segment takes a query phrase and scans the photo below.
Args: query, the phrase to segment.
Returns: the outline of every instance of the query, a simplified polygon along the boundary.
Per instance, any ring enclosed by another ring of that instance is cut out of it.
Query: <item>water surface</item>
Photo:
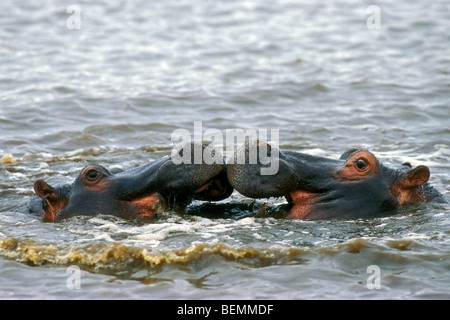
[[[396,216],[366,220],[334,221],[289,221],[281,219],[252,217],[264,203],[273,211],[283,204],[283,199],[259,200],[255,203],[237,193],[217,204],[192,203],[187,213],[165,211],[154,224],[123,220],[109,216],[78,217],[59,223],[42,223],[38,217],[19,212],[33,194],[32,182],[42,178],[52,184],[73,181],[83,167],[91,162],[127,170],[169,154],[172,147],[171,134],[177,127],[192,131],[194,121],[202,121],[203,129],[263,128],[280,130],[280,147],[334,158],[353,146],[368,148],[387,164],[396,165],[406,162],[430,166],[432,183],[450,200],[450,54],[450,9],[447,1],[403,1],[392,3],[342,0],[321,4],[315,1],[192,1],[75,2],[3,1],[0,6],[0,163],[0,298],[9,299],[131,299],[450,299],[450,272],[449,205],[427,203],[403,208]],[[81,9],[80,29],[67,29],[68,5],[76,5]],[[381,29],[367,28],[368,7],[375,4],[380,7]],[[377,265],[381,272],[381,289],[369,289],[367,267]],[[81,268],[81,289],[68,288],[68,266]]]

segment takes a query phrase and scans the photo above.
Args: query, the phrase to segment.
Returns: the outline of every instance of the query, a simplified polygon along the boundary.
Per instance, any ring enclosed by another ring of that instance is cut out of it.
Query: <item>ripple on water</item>
[[[83,270],[84,297],[213,298],[233,299],[240,298],[448,298],[449,206],[428,204],[404,208],[398,215],[382,219],[345,221],[288,221],[281,219],[251,217],[265,203],[270,213],[280,211],[285,199],[250,200],[236,194],[217,205],[194,203],[186,213],[166,212],[152,224],[107,217],[79,217],[55,224],[43,223],[36,217],[17,212],[33,194],[33,181],[42,178],[53,184],[71,182],[88,162],[128,169],[171,153],[170,133],[179,128],[193,130],[193,121],[202,120],[204,129],[279,128],[281,147],[336,159],[351,146],[370,148],[382,161],[395,166],[409,160],[413,165],[428,164],[432,173],[431,182],[448,197],[450,193],[448,107],[448,31],[449,11],[445,1],[431,3],[420,1],[382,3],[381,29],[367,29],[367,6],[355,6],[353,1],[329,2],[325,7],[317,2],[199,2],[194,6],[188,1],[102,3],[82,2],[82,29],[67,30],[65,8],[35,1],[1,2],[0,55],[0,160],[0,260],[0,292],[15,292],[24,297],[75,297],[66,287],[66,266],[78,263]],[[367,265],[379,265],[382,276],[382,290],[367,290]],[[6,161],[5,154],[11,154],[17,162]]]

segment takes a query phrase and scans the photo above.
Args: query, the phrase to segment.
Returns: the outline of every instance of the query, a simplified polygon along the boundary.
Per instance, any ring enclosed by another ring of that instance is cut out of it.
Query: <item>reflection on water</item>
[[[381,29],[367,29],[368,4],[348,0],[324,4],[308,1],[253,2],[205,1],[124,2],[119,5],[105,2],[78,4],[81,10],[80,29],[67,30],[67,7],[75,3],[42,4],[38,1],[3,1],[0,5],[0,272],[0,298],[72,298],[80,294],[85,298],[254,299],[296,298],[449,298],[449,207],[445,204],[423,204],[403,208],[397,216],[368,220],[342,221],[289,221],[275,217],[257,218],[253,216],[264,204],[272,215],[284,210],[284,199],[248,200],[237,193],[217,204],[194,202],[186,213],[166,212],[152,224],[106,216],[78,217],[57,224],[42,223],[38,218],[19,211],[33,194],[32,181],[43,178],[53,184],[71,182],[88,162],[125,170],[157,159],[171,152],[171,133],[178,127],[192,131],[194,121],[202,121],[203,129],[263,128],[280,130],[280,147],[335,158],[351,147],[367,147],[389,166],[409,161],[414,165],[424,164],[431,168],[431,181],[449,200],[450,166],[449,95],[448,56],[450,12],[445,1],[380,3]],[[68,289],[66,267],[77,264],[82,270],[82,288],[79,293]],[[381,272],[381,290],[369,290],[366,285],[369,265],[379,265]]]

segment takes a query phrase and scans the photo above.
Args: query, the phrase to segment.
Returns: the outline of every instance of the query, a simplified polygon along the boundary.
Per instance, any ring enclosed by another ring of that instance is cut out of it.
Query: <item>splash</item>
[[[10,164],[14,163],[18,161],[12,154],[6,154],[0,159],[0,163],[5,164]]]
[[[133,272],[144,269],[149,271],[158,272],[162,267],[171,266],[180,266],[187,267],[199,263],[225,263],[234,262],[253,267],[260,267],[277,264],[283,264],[304,263],[302,256],[307,250],[296,248],[271,247],[267,248],[241,247],[232,247],[223,243],[213,244],[199,243],[187,248],[182,248],[167,250],[148,249],[136,246],[122,244],[118,242],[108,243],[103,242],[81,245],[64,245],[42,244],[32,240],[21,240],[10,238],[0,240],[0,256],[32,266],[41,266],[45,265],[62,266],[77,265],[81,268],[94,272],[113,274],[125,272]]]

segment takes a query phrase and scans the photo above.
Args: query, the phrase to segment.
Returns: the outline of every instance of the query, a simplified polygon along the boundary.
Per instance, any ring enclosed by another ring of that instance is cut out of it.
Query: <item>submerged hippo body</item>
[[[391,214],[400,206],[411,203],[432,201],[445,202],[441,194],[427,183],[430,176],[430,171],[425,165],[412,168],[409,163],[405,164],[399,169],[389,168],[379,162],[370,151],[353,149],[345,153],[338,159],[331,159],[290,151],[276,149],[262,142],[252,142],[258,145],[256,149],[250,149],[248,143],[236,151],[234,159],[241,157],[248,159],[249,151],[264,148],[265,152],[279,155],[271,161],[278,161],[278,171],[271,175],[262,175],[260,169],[269,165],[262,165],[258,155],[258,161],[254,164],[240,164],[236,161],[227,165],[227,174],[229,182],[237,191],[246,196],[254,198],[285,197],[292,207],[286,217],[297,219],[330,219],[337,218],[344,219],[365,218],[381,216]]]
[[[44,221],[52,222],[75,216],[82,215],[90,216],[100,214],[113,215],[125,218],[146,217],[154,217],[159,209],[175,205],[186,205],[193,199],[212,201],[217,201],[228,197],[233,191],[232,187],[228,184],[225,171],[225,164],[193,164],[186,163],[176,164],[169,155],[151,163],[126,171],[117,170],[112,172],[99,165],[91,165],[84,168],[73,183],[53,187],[41,179],[34,182],[36,196],[31,199],[28,205],[29,212],[40,214]]]

